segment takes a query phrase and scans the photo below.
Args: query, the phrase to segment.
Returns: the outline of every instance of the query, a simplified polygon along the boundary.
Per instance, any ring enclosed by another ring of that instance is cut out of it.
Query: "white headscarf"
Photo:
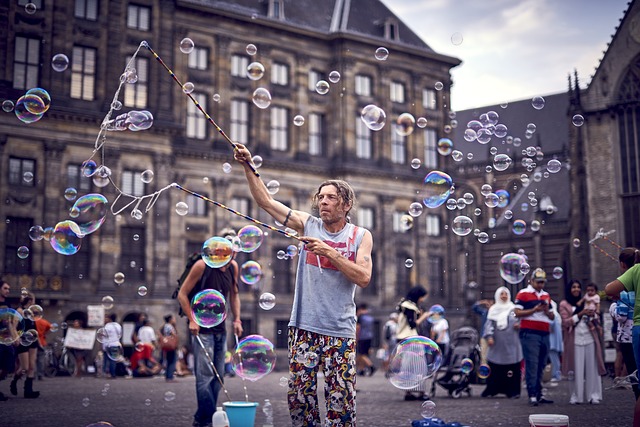
[[[511,295],[509,289],[503,286],[496,289],[494,296],[495,304],[490,307],[487,316],[488,319],[496,322],[496,325],[499,330],[503,330],[507,328],[509,316],[516,306],[511,300]],[[508,297],[507,301],[503,302],[500,298],[500,296],[503,291],[507,293]]]

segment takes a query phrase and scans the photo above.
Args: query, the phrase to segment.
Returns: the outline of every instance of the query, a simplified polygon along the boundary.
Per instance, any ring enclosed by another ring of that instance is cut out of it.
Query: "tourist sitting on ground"
[[[159,373],[162,368],[161,364],[152,356],[153,346],[149,344],[145,344],[141,346],[140,352],[136,349],[133,353],[130,359],[130,363],[133,377],[150,377]]]

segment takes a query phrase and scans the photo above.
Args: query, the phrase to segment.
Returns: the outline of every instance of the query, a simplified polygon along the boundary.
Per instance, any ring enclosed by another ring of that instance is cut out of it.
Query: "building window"
[[[244,197],[232,197],[230,201],[229,207],[241,213],[247,214],[248,215],[249,214],[250,206],[250,201],[248,198]]]
[[[95,84],[96,62],[96,49],[74,46],[73,51],[73,58],[71,67],[71,97],[77,99],[91,101],[95,99]]]
[[[271,119],[270,142],[270,147],[275,150],[284,151],[288,150],[288,112],[286,108],[278,107],[271,107]]]
[[[395,211],[393,214],[392,228],[394,233],[405,233],[409,230],[408,229],[404,222],[403,223],[402,218],[406,213],[407,212],[399,211]]]
[[[388,19],[385,23],[385,31],[384,37],[389,40],[398,40],[399,38],[399,26],[397,21],[393,19]]]
[[[268,15],[271,18],[280,19],[284,19],[284,8],[283,10],[284,5],[282,0],[269,0]]]
[[[627,246],[640,247],[640,225],[637,220],[640,207],[640,168],[637,164],[640,160],[640,137],[638,133],[638,126],[640,122],[640,108],[633,106],[629,106],[618,111],[620,163],[620,176],[621,182],[620,193],[624,218],[629,218],[625,221],[624,234],[624,240]],[[638,91],[638,76],[634,75],[638,68],[636,64],[628,73],[621,87],[621,96],[617,99],[636,99]]]
[[[398,164],[406,164],[406,137],[399,135],[396,129],[398,125],[393,123],[391,127],[391,162]]]
[[[9,183],[14,185],[26,187],[34,187],[36,182],[35,171],[35,160],[33,159],[10,157],[9,162]]]
[[[199,110],[193,102],[187,102],[186,135],[188,138],[201,139],[205,139],[207,136],[207,119]],[[205,111],[207,107],[207,96],[202,93],[192,93],[193,98],[200,104]]]
[[[246,56],[238,55],[232,55],[231,62],[231,75],[235,77],[247,78],[248,59]]]
[[[375,228],[374,215],[374,209],[370,207],[364,207],[362,206],[357,209],[357,224],[362,227],[371,230]]]
[[[403,83],[391,81],[390,86],[390,101],[397,103],[405,103],[405,89]]]
[[[40,40],[36,39],[17,36],[15,39],[14,64],[13,71],[13,87],[17,89],[28,89],[38,87],[39,77],[40,49]]]
[[[188,206],[189,215],[203,217],[207,216],[208,212],[207,208],[208,202],[200,198],[190,194],[187,197],[186,202]],[[198,193],[206,197],[208,197],[208,194],[204,193]]]
[[[280,63],[273,63],[271,70],[271,83],[276,85],[287,86],[288,84],[288,79],[289,69],[288,65]]]
[[[4,272],[14,274],[31,274],[32,268],[32,262],[33,256],[29,256],[24,259],[19,258],[17,254],[18,248],[25,245],[31,253],[31,240],[29,237],[29,230],[33,224],[33,220],[29,218],[10,217],[6,217],[6,224],[5,249]]]
[[[75,0],[75,5],[74,16],[77,18],[93,21],[97,21],[98,9],[98,0]]]
[[[357,95],[369,97],[372,95],[372,84],[371,77],[363,75],[356,75],[355,80],[355,92]]]
[[[141,178],[141,171],[124,170],[122,174],[122,184],[121,188],[123,193],[127,195],[134,196],[143,196],[145,193],[145,185]]]
[[[127,27],[129,28],[138,30],[143,31],[150,31],[150,23],[151,9],[148,7],[137,5],[131,4],[128,6]]]
[[[435,129],[424,129],[424,166],[427,168],[433,168],[437,167],[437,135]]]
[[[249,110],[249,105],[247,101],[236,100],[232,100],[231,105],[230,128],[230,136],[233,141],[244,144],[248,143]]]
[[[203,70],[208,70],[208,62],[209,50],[206,48],[201,48],[195,47],[192,52],[188,56],[188,68],[192,69]]]
[[[437,215],[426,215],[426,235],[429,236],[439,236],[440,234],[440,217]]]
[[[427,109],[433,110],[436,109],[437,105],[436,98],[436,91],[433,89],[425,89],[427,88],[423,89],[423,107]]]
[[[315,70],[310,70],[308,74],[308,89],[311,91],[316,91],[316,84],[320,79],[321,81],[321,74],[319,71]]]
[[[91,178],[83,176],[82,165],[70,164],[67,167],[67,188],[75,188],[79,192],[89,192],[91,189]]]
[[[136,57],[132,65],[132,66],[136,71],[138,79],[136,83],[132,84],[125,84],[124,102],[126,106],[131,107],[143,108],[147,106],[148,100],[148,72],[149,60],[146,58]],[[130,55],[127,59],[127,65],[132,60]]]
[[[144,284],[145,276],[144,268],[146,259],[145,254],[146,245],[145,230],[145,226],[121,226],[120,240],[121,248],[120,271],[124,273],[127,282],[136,287],[140,285]]]
[[[322,155],[323,153],[324,138],[323,129],[323,115],[316,113],[310,113],[308,118],[309,132],[309,155]]]
[[[371,131],[365,124],[359,116],[356,119],[356,157],[363,159],[371,159],[372,155],[372,140]]]
[[[428,256],[428,281],[429,289],[434,295],[445,296],[443,274],[443,262],[441,257],[435,256]]]

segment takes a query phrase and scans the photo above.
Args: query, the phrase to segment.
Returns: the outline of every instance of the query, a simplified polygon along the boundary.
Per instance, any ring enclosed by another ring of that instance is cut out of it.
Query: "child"
[[[578,305],[583,304],[585,309],[589,309],[594,311],[593,315],[589,317],[588,321],[590,330],[596,326],[602,335],[602,328],[600,324],[599,318],[600,310],[600,298],[597,292],[597,285],[593,283],[589,283],[586,287],[586,293],[578,303]]]

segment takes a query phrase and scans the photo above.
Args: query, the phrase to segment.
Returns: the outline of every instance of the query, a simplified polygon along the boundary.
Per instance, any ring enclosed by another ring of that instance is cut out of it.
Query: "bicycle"
[[[45,348],[44,353],[45,360],[44,367],[44,375],[47,377],[54,377],[59,374],[73,375],[76,365],[75,357],[71,352],[71,350],[63,346],[58,356],[58,350],[59,346],[57,343],[52,345],[50,344]]]

